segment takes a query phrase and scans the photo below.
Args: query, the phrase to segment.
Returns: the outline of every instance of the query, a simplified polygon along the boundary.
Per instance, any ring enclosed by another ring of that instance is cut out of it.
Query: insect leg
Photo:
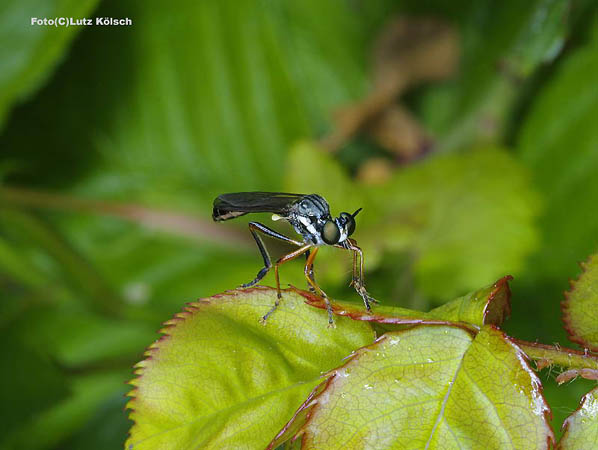
[[[334,323],[331,305],[329,299],[327,295],[317,284],[313,278],[313,263],[319,247],[315,247],[307,259],[304,272],[309,285],[310,285],[310,289],[317,293],[323,298],[325,302],[328,315],[329,326],[333,327]]]
[[[359,257],[359,270],[358,275],[359,276],[355,277],[355,268],[354,273],[352,284],[356,291],[362,298],[366,307],[367,311],[370,312],[371,308],[370,303],[378,303],[378,301],[371,296],[367,291],[365,287],[364,274],[364,262],[363,253],[361,249],[356,245],[356,241],[352,239],[348,239],[348,249],[353,251],[354,261],[354,267],[355,265],[355,258]]]
[[[311,264],[309,268],[309,277],[315,284],[315,278],[313,268],[313,264]],[[307,269],[307,265],[310,258],[310,251],[305,252],[306,262],[306,267]],[[315,293],[316,291],[315,289],[309,281],[308,284],[308,288],[310,292]]]
[[[352,271],[352,280],[350,284],[350,286],[354,286],[358,278],[357,269],[357,259],[358,255],[356,251],[352,251],[353,262]]]
[[[262,321],[264,324],[267,319],[276,309],[279,305],[281,297],[282,297],[280,289],[279,272],[279,266],[284,263],[296,258],[301,255],[307,252],[312,247],[311,244],[304,245],[296,250],[279,258],[274,265],[275,274],[277,291],[277,299],[275,303],[271,309],[262,317]]]
[[[258,233],[261,233],[267,236],[302,247],[304,244],[287,237],[257,222],[249,222],[249,228],[255,240],[264,262],[264,266],[257,274],[254,280],[241,286],[241,287],[245,288],[253,286],[259,282],[268,272],[272,266],[271,259],[266,247],[261,237]]]

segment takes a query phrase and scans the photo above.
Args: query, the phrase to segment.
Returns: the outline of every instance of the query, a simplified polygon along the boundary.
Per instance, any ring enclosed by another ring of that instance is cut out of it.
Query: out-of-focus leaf
[[[598,210],[595,205],[598,194],[598,128],[595,121],[598,116],[598,84],[594,75],[598,70],[598,40],[575,52],[564,61],[558,73],[536,100],[519,136],[518,148],[521,158],[533,171],[534,181],[546,198],[546,210],[540,221],[543,243],[542,250],[534,257],[531,265],[532,273],[537,277],[563,280],[574,275],[575,263],[584,259],[589,254],[595,252],[598,245]]]
[[[321,373],[337,366],[353,349],[371,342],[373,335],[370,325],[341,317],[337,318],[336,329],[328,328],[325,312],[306,306],[302,298],[291,291],[284,291],[281,305],[264,326],[257,321],[275,304],[276,291],[269,288],[255,288],[242,291],[233,291],[190,304],[185,311],[166,323],[165,336],[150,347],[146,359],[138,364],[136,374],[140,376],[131,382],[134,386],[128,406],[131,410],[130,417],[135,423],[126,445],[127,449],[157,448],[163,446],[212,448],[265,446],[319,382]]]
[[[382,305],[375,305],[370,313],[352,303],[336,301],[332,304],[333,312],[338,315],[351,317],[352,319],[387,324],[417,324],[423,322],[427,323],[459,322],[480,326],[488,324],[500,326],[505,318],[510,312],[510,290],[508,284],[511,277],[507,275],[493,284],[447,303],[426,313],[409,309]],[[301,295],[305,297],[308,304],[326,310],[326,305],[322,297],[303,291],[296,291]]]
[[[79,450],[83,448],[90,450],[101,450],[122,448],[124,440],[131,425],[131,423],[123,412],[123,408],[127,398],[122,394],[122,389],[119,389],[103,399],[87,422],[82,426],[71,436],[60,445],[61,450]]]
[[[77,26],[70,27],[32,24],[34,18],[41,20],[58,18],[62,19],[88,17],[99,0],[86,0],[82,1],[72,0],[61,1],[57,0],[46,1],[34,0],[5,0],[0,6],[0,42],[4,43],[0,48],[0,130],[8,112],[15,101],[20,101],[27,97],[45,81],[62,58],[71,40],[85,27]]]
[[[63,307],[37,314],[31,313],[30,327],[35,331],[32,338],[27,342],[38,340],[53,354],[55,359],[62,365],[75,368],[105,361],[113,360],[127,362],[141,355],[142,349],[150,343],[155,336],[155,326],[147,323],[113,319],[109,319],[98,315],[94,315],[82,309]]]
[[[405,251],[413,254],[415,279],[421,292],[433,297],[447,299],[472,290],[508,273],[516,273],[522,269],[524,259],[535,246],[537,239],[533,224],[537,211],[538,198],[529,186],[527,171],[502,149],[486,148],[466,154],[443,156],[428,160],[398,172],[388,182],[378,185],[365,185],[351,181],[334,160],[314,147],[303,144],[295,147],[290,156],[287,189],[299,192],[318,192],[328,199],[332,209],[351,211],[361,206],[366,206],[357,218],[357,228],[353,237],[364,250],[366,269],[371,269],[378,264],[384,251]],[[326,267],[333,258],[338,261],[340,257],[338,252],[318,255],[318,267]],[[314,171],[313,167],[320,167],[326,175]],[[339,268],[334,274],[338,278],[342,272]],[[350,263],[348,255],[345,262]]]
[[[17,253],[7,241],[6,239],[0,239],[0,266],[4,272],[25,284],[36,286],[41,285],[45,280],[42,274],[41,274],[31,266],[30,262]]]
[[[382,448],[464,448],[483,442],[484,448],[546,448],[554,438],[547,421],[550,411],[541,394],[542,388],[539,380],[529,367],[522,352],[498,331],[486,326],[475,336],[460,328],[441,326],[420,326],[406,330],[387,333],[373,344],[356,351],[347,363],[334,371],[325,383],[318,387],[317,394],[301,408],[308,411],[308,417],[298,433],[305,449],[341,449],[361,447]],[[283,434],[279,438],[282,442],[292,436]],[[298,414],[304,421],[306,416]]]
[[[586,348],[598,351],[598,254],[593,254],[588,261],[580,264],[584,273],[576,280],[571,282],[571,287],[570,291],[565,293],[566,299],[562,304],[563,314],[563,320],[570,339]]]
[[[563,424],[563,435],[559,442],[558,448],[564,450],[571,450],[596,448],[598,445],[598,388],[594,388],[583,397],[577,410],[567,418]]]
[[[59,222],[73,240],[73,244],[87,255],[129,306],[129,312],[134,315],[148,313],[156,325],[179,310],[182,303],[213,295],[225,288],[232,288],[251,281],[263,265],[263,261],[254,242],[249,242],[250,246],[246,251],[240,252],[243,248],[239,246],[234,250],[217,239],[196,243],[189,240],[125,223],[109,218],[82,217],[65,218]],[[300,261],[285,264],[280,273],[282,286],[291,283],[302,287],[306,284]],[[243,217],[234,222],[217,223],[224,229],[231,228],[251,239],[246,223],[256,217]],[[276,257],[284,250],[271,246],[272,242],[267,241],[272,256]],[[263,284],[274,285],[273,272],[264,279]]]
[[[443,151],[463,150],[476,143],[496,142],[508,123],[514,102],[526,79],[530,76],[539,65],[556,57],[562,48],[568,30],[567,13],[571,2],[559,0],[536,0],[523,3],[516,0],[497,1],[485,0],[463,8],[461,3],[455,2],[445,8],[461,26],[463,55],[459,78],[455,82],[432,88],[423,96],[422,118],[437,139],[438,148]]]
[[[94,412],[108,399],[115,395],[122,396],[126,390],[123,381],[127,377],[123,372],[109,372],[77,377],[72,382],[72,394],[67,398],[57,403],[50,409],[34,418],[31,422],[16,430],[11,430],[7,439],[7,448],[16,450],[23,449],[39,450],[56,448],[60,443],[64,442],[65,438],[83,426],[94,416]]]
[[[321,2],[314,0],[263,5],[260,1],[245,0],[216,2],[183,2],[174,9],[159,1],[148,4],[120,3],[104,4],[98,13],[109,17],[133,17],[135,25],[108,31],[97,27],[88,29],[56,81],[37,101],[15,117],[5,137],[9,156],[26,166],[19,178],[36,183],[46,180],[65,183],[64,170],[80,169],[69,178],[81,177],[82,168],[92,170],[92,175],[82,180],[79,189],[107,197],[146,201],[151,205],[178,204],[191,209],[206,208],[217,193],[244,190],[280,190],[287,146],[328,126],[332,108],[357,98],[365,88],[365,51],[373,24],[384,19],[377,5],[364,4],[372,21],[365,23],[348,2]],[[56,105],[58,96],[67,99],[35,136],[23,131],[51,105]],[[29,149],[47,148],[50,158]],[[59,180],[48,167],[61,171]],[[103,88],[89,91],[91,84]]]
[[[332,157],[319,147],[309,142],[302,142],[292,148],[287,164],[285,187],[289,192],[318,193],[324,197],[330,205],[332,214],[337,215],[342,211],[354,211],[369,200],[364,197],[365,191],[359,188],[354,181],[350,179],[348,172]],[[368,211],[363,211],[357,218],[358,222],[362,220],[362,215]]]
[[[372,187],[369,191],[372,203],[377,203],[375,223],[369,224],[364,233],[363,246],[368,249],[391,250],[407,250],[414,255],[414,276],[420,291],[437,298],[449,298],[474,289],[508,273],[517,274],[522,268],[524,259],[535,246],[537,240],[533,222],[537,212],[538,198],[530,187],[526,171],[505,152],[499,149],[486,148],[463,155],[435,158],[400,172],[386,184]]]
[[[52,227],[49,222],[40,219],[34,215],[12,208],[0,208],[0,229],[13,241],[16,248],[20,248],[31,259],[46,259],[39,266],[45,266],[46,273],[55,278],[62,278],[76,292],[81,294],[79,298],[88,302],[89,306],[99,311],[110,313],[116,312],[120,307],[118,297],[92,265],[82,254],[72,247],[63,234]],[[31,284],[32,280],[27,283]]]
[[[67,381],[55,365],[51,363],[46,355],[24,342],[15,331],[16,326],[9,329],[2,329],[3,343],[3,350],[0,359],[0,396],[4,405],[0,410],[0,448],[2,442],[10,432],[19,427],[22,423],[30,421],[33,417],[47,409],[54,403],[64,398],[68,393]]]

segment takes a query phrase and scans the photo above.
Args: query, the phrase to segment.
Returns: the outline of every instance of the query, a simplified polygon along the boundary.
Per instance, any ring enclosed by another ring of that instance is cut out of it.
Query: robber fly
[[[279,233],[258,222],[250,222],[249,227],[264,261],[264,266],[257,274],[254,280],[241,286],[245,288],[256,284],[274,267],[277,292],[277,300],[269,312],[262,317],[263,322],[278,307],[281,296],[279,276],[279,265],[303,255],[307,258],[304,271],[310,290],[322,296],[325,301],[329,318],[329,323],[333,326],[332,311],[328,297],[316,283],[313,271],[313,262],[320,246],[327,245],[353,251],[353,268],[351,284],[362,298],[369,313],[372,304],[377,302],[365,289],[364,278],[364,264],[362,251],[350,237],[355,229],[355,216],[360,212],[361,208],[350,214],[344,211],[336,218],[332,218],[327,200],[316,194],[301,194],[262,192],[242,192],[219,195],[213,202],[213,221],[224,221],[250,213],[271,212],[273,220],[283,219],[288,221],[302,238],[302,241],[296,240]],[[282,256],[273,264],[260,234],[298,246],[296,250]]]

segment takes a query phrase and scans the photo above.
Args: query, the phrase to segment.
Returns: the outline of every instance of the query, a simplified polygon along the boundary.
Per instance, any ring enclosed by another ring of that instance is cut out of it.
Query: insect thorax
[[[305,243],[310,243],[314,245],[324,245],[321,234],[324,224],[331,219],[328,203],[321,196],[314,194],[310,194],[291,206],[288,218],[289,221],[299,235],[303,237]]]

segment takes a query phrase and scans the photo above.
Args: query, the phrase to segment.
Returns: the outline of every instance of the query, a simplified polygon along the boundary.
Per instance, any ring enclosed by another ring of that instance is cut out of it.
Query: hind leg
[[[294,251],[290,253],[285,255],[278,259],[274,266],[276,282],[277,292],[277,298],[274,305],[272,307],[262,318],[261,322],[265,324],[265,323],[269,316],[276,310],[280,303],[282,297],[280,288],[279,273],[279,266],[286,262],[296,258],[301,255],[309,251],[313,247],[309,244],[307,244]]]
[[[293,244],[299,247],[303,246],[303,244],[275,231],[260,223],[256,222],[249,222],[249,228],[255,240],[264,262],[264,267],[258,272],[256,276],[251,282],[241,285],[241,287],[245,288],[253,286],[263,279],[272,267],[271,259],[268,251],[259,233],[263,234],[272,238]]]

